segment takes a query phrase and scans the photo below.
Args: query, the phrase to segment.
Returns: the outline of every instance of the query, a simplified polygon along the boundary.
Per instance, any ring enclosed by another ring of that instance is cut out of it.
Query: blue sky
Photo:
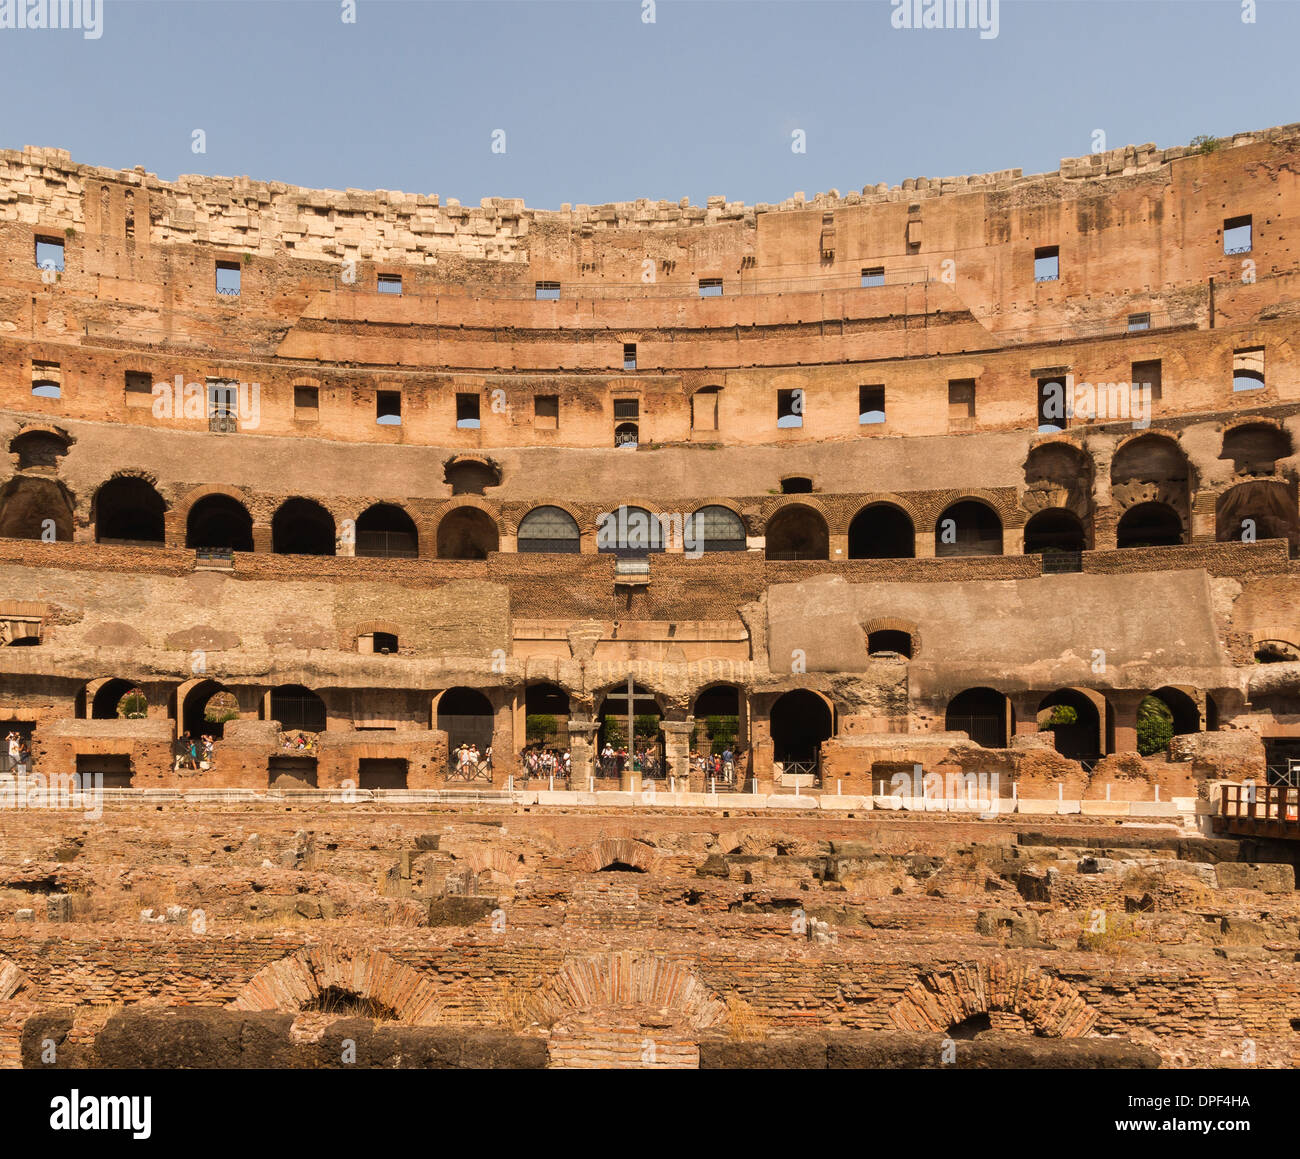
[[[344,24],[341,0],[104,0],[102,37],[86,40],[78,30],[0,29],[0,147],[65,147],[77,161],[114,167],[142,166],[168,180],[182,173],[243,175],[316,187],[400,189],[476,203],[484,196],[522,197],[533,208],[647,198],[702,202],[711,194],[752,203],[923,175],[934,177],[1020,167],[1027,173],[1055,169],[1061,157],[1088,154],[1100,129],[1108,147],[1153,141],[1162,146],[1300,120],[1300,1],[1258,0],[1255,23],[1243,22],[1241,0],[1000,0],[997,38],[982,39],[977,30],[894,28],[890,0],[656,1],[653,24],[643,21],[643,0],[493,2],[489,0],[356,0],[356,23]],[[791,151],[794,130],[806,133],[806,153]],[[191,150],[196,128],[206,134],[206,153]],[[505,131],[505,153],[491,151],[497,129]]]

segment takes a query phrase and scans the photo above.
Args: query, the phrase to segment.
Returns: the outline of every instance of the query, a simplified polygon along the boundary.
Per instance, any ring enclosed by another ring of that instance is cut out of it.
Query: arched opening
[[[621,556],[638,556],[665,551],[665,540],[663,524],[656,515],[641,507],[621,505],[615,511],[602,513],[597,524],[597,547],[599,552],[617,554]]]
[[[912,520],[904,511],[890,504],[881,503],[868,506],[857,513],[850,524],[848,550],[850,559],[882,559],[913,558],[915,554],[915,530]]]
[[[783,507],[767,520],[765,556],[768,560],[827,560],[829,556],[829,534],[826,521],[818,511],[802,505],[794,504]]]
[[[728,751],[735,755],[739,744],[743,743],[741,735],[741,701],[739,688],[732,685],[715,685],[700,692],[695,700],[692,711],[696,724],[692,736],[692,749],[698,755],[721,755]]]
[[[1216,505],[1216,539],[1220,542],[1253,542],[1269,539],[1286,539],[1292,558],[1300,552],[1300,516],[1294,484],[1268,480],[1258,480],[1239,484],[1219,496]]]
[[[745,551],[747,546],[745,527],[741,517],[729,508],[719,505],[710,505],[699,509],[689,518],[690,534],[684,536],[684,545],[688,551],[693,549],[708,552],[726,552]]]
[[[1174,736],[1196,733],[1201,730],[1201,720],[1200,711],[1195,700],[1187,693],[1175,687],[1165,686],[1154,691],[1151,695],[1165,704],[1171,714],[1171,723]]]
[[[517,550],[521,553],[544,553],[561,554],[580,553],[580,533],[577,521],[566,511],[556,506],[542,506],[529,511],[520,522],[517,535]]]
[[[1179,545],[1183,543],[1183,529],[1178,515],[1170,505],[1159,502],[1145,502],[1129,509],[1120,520],[1117,532],[1117,547],[1122,548],[1135,548]]]
[[[252,517],[241,502],[225,494],[211,494],[200,499],[190,507],[187,517],[186,547],[197,549],[221,549],[248,552],[254,551],[252,532]]]
[[[1014,723],[1014,714],[1008,697],[992,688],[980,687],[963,691],[949,701],[945,714],[945,731],[966,733],[974,743],[986,748],[1006,748]]]
[[[336,554],[336,537],[334,520],[328,511],[317,502],[302,498],[291,498],[282,504],[272,518],[272,547],[275,554],[331,556]]]
[[[889,629],[881,629],[869,633],[867,639],[867,650],[869,656],[891,657],[895,655],[910,659],[912,656],[913,646],[911,634],[903,630]]]
[[[485,511],[475,507],[459,507],[444,516],[438,527],[437,540],[438,558],[458,560],[486,560],[489,554],[499,551],[499,535],[496,523]]]
[[[145,480],[137,477],[119,477],[106,482],[97,492],[94,503],[95,542],[139,546],[162,546],[165,540],[164,523],[165,503],[155,488]]]
[[[1054,508],[1038,512],[1027,522],[1024,532],[1024,555],[1042,554],[1047,555],[1068,552],[1082,552],[1086,546],[1086,538],[1083,524],[1073,512],[1063,508]]]
[[[89,716],[95,720],[143,719],[147,714],[147,699],[139,687],[123,679],[116,678],[107,681],[99,687],[91,702]]]
[[[786,772],[813,771],[820,768],[821,743],[833,736],[834,727],[832,710],[823,698],[806,689],[797,689],[781,695],[772,706],[769,715],[774,761],[784,766]]]
[[[1285,431],[1267,423],[1247,423],[1230,429],[1224,435],[1220,459],[1232,459],[1235,474],[1256,476],[1275,475],[1277,459],[1289,457],[1293,452],[1290,435]]]
[[[279,722],[282,731],[296,731],[319,732],[325,731],[327,720],[326,707],[323,700],[314,692],[301,684],[280,685],[270,691],[269,719]]]
[[[447,734],[449,759],[454,768],[457,760],[457,750],[463,745],[476,747],[481,757],[492,744],[494,728],[494,710],[488,697],[481,691],[466,687],[454,687],[445,691],[438,700],[437,715],[437,728]]]
[[[487,488],[499,486],[501,481],[500,469],[493,462],[470,458],[460,459],[454,458],[446,464],[444,471],[444,481],[451,486],[453,496],[465,494],[484,494]]]
[[[57,471],[60,457],[67,453],[69,442],[67,438],[46,430],[29,430],[20,433],[11,440],[9,450],[18,455],[18,470]]]
[[[73,505],[66,487],[58,480],[29,476],[18,476],[8,481],[0,491],[0,537],[70,543],[73,537]]]
[[[418,558],[418,532],[412,519],[401,507],[391,504],[380,503],[371,506],[359,516],[356,522],[355,556],[373,558]]]
[[[185,698],[181,716],[182,730],[196,739],[206,734],[218,739],[223,737],[225,724],[240,717],[238,702],[232,692],[214,680],[205,680],[189,690]]]
[[[570,714],[570,695],[561,687],[553,683],[544,681],[528,684],[525,689],[525,730],[528,745],[563,748],[568,746],[568,722]]]
[[[631,751],[632,771],[649,776],[663,775],[663,745],[660,727],[663,711],[657,697],[648,688],[634,683],[631,701],[634,741]],[[606,690],[600,703],[598,741],[601,768],[604,775],[614,775],[624,766],[619,754],[629,753],[627,729],[629,704],[626,681]],[[605,754],[606,745],[614,751],[615,756],[612,762]]]
[[[1002,523],[996,512],[982,501],[963,500],[949,506],[940,516],[935,525],[935,557],[972,556],[994,556],[1002,554],[1003,536]]]
[[[1259,664],[1294,662],[1300,659],[1300,647],[1290,642],[1281,640],[1261,640],[1256,642],[1253,655],[1254,660]]]
[[[1047,695],[1039,704],[1037,718],[1039,733],[1051,733],[1055,750],[1066,758],[1086,763],[1089,768],[1102,756],[1105,740],[1101,715],[1093,699],[1075,689],[1062,689]]]
[[[638,423],[627,422],[619,424],[615,429],[614,436],[614,444],[616,448],[637,449],[639,438]]]

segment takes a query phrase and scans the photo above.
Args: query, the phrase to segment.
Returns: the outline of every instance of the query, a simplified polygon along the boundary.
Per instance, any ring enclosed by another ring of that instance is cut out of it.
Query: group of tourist
[[[492,748],[489,744],[481,753],[476,743],[462,743],[455,751],[455,766],[457,774],[464,775],[471,772],[491,774],[493,766],[493,757]]]
[[[566,780],[571,776],[571,753],[569,749],[559,749],[540,747],[531,747],[520,753],[520,761],[525,779],[557,777]]]
[[[740,763],[741,753],[732,751],[729,746],[722,753],[700,754],[694,758],[695,769],[702,775],[728,784],[734,783],[736,766]]]
[[[641,747],[633,750],[631,757],[631,771],[646,778],[664,777],[665,773],[662,760],[656,748]],[[617,777],[627,764],[629,753],[624,745],[616,749],[607,741],[599,756],[600,775],[604,777]]]
[[[298,754],[314,755],[316,748],[314,738],[303,732],[299,731],[295,735],[281,734],[282,750]]]
[[[6,742],[9,770],[20,776],[24,776],[28,770],[31,762],[31,753],[26,740],[17,730],[7,733]]]
[[[207,733],[196,739],[187,730],[174,746],[174,771],[207,769],[213,767],[215,748],[215,738]]]

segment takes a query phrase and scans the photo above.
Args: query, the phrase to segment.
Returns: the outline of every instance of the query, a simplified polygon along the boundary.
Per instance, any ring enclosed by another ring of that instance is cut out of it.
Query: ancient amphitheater
[[[472,208],[434,197],[94,169],[53,148],[0,152],[0,438],[8,455],[0,495],[0,1066],[1293,1067],[1300,1065],[1300,909],[1295,900],[1300,729],[1300,474],[1300,125],[1178,148],[1147,145],[1062,161],[1058,172],[919,179],[773,204],[635,202],[540,211],[500,198]]]

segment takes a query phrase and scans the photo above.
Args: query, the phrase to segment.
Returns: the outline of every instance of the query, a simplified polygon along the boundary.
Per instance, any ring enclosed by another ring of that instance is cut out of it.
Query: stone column
[[[589,779],[594,773],[593,751],[595,743],[595,737],[599,729],[599,723],[592,721],[577,721],[570,718],[568,725],[568,730],[571,758],[571,775],[572,787],[579,791],[587,791]]]
[[[1142,691],[1111,691],[1106,694],[1114,712],[1114,753],[1137,752],[1137,713],[1139,704],[1147,694]]]
[[[1014,735],[1033,735],[1039,731],[1037,720],[1038,706],[1044,694],[1027,692],[1014,693],[1010,698],[1013,706],[1015,723]]]
[[[690,784],[690,739],[695,727],[694,717],[689,717],[684,721],[675,721],[661,720],[660,727],[664,735],[666,772],[671,776],[676,778],[679,790],[688,784],[692,790],[695,786]]]

